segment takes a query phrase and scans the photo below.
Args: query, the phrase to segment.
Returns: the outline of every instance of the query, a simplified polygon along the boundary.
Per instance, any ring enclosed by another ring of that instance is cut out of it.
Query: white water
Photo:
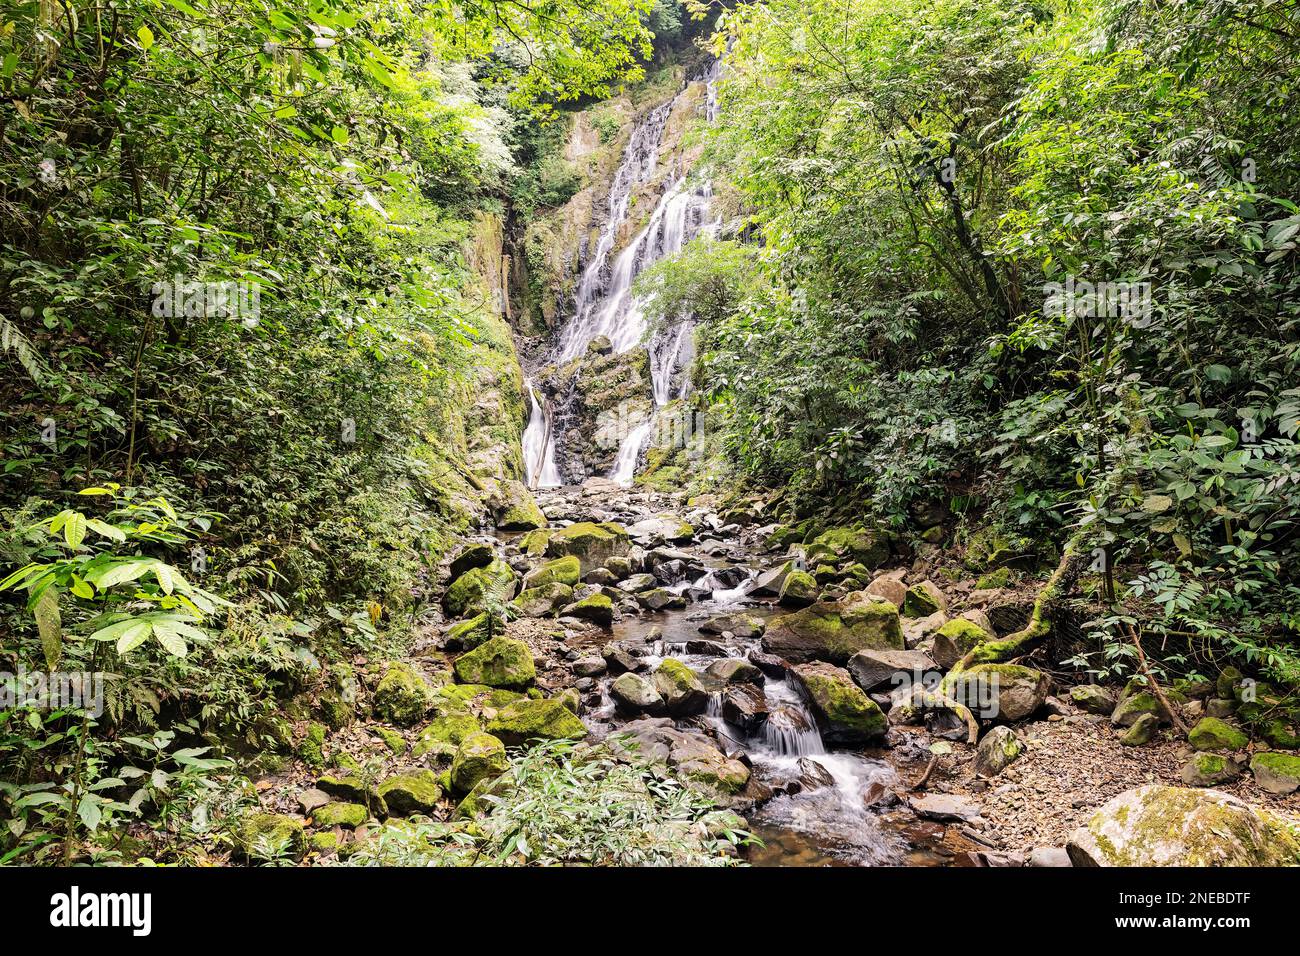
[[[716,229],[718,223],[707,218],[712,196],[710,183],[689,187],[684,176],[678,175],[659,198],[646,224],[610,262],[613,251],[632,213],[632,197],[637,187],[655,177],[659,164],[659,152],[667,122],[682,93],[648,113],[632,130],[610,189],[605,216],[592,253],[578,281],[573,314],[560,335],[556,357],[558,365],[582,356],[595,338],[607,336],[616,355],[642,345],[649,330],[642,303],[631,293],[634,280],[647,266],[675,253],[703,231]],[[555,441],[551,412],[539,403],[529,387],[533,410],[524,439],[524,454],[532,487],[548,487],[562,483],[555,462]],[[653,401],[658,409],[673,399],[671,383],[693,328],[688,319],[654,336],[649,346]],[[623,435],[609,478],[626,486],[632,483],[640,453],[649,438],[655,415]],[[706,79],[705,116],[711,123],[717,116],[716,83],[722,66],[715,62]]]
[[[522,440],[528,487],[534,488],[557,487],[562,484],[554,456],[554,439],[551,416],[548,409],[539,402],[531,380],[526,382],[531,404],[530,418]]]

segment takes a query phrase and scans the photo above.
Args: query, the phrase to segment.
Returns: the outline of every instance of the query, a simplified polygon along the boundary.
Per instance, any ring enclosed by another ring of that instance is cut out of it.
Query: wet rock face
[[[576,483],[586,477],[607,475],[613,467],[622,435],[646,419],[654,406],[648,351],[640,347],[618,354],[591,350],[581,357],[554,370],[544,384],[545,390],[555,397],[554,411],[557,466],[567,481]]]
[[[888,728],[887,718],[877,705],[854,683],[846,670],[827,664],[800,664],[793,669],[793,675],[810,704],[823,738],[828,743],[846,745],[861,745],[878,742],[884,738]]]
[[[1101,807],[1085,825],[1074,832],[1066,848],[1075,866],[1300,866],[1300,838],[1283,820],[1266,810],[1252,806],[1235,797],[1218,791],[1149,785],[1124,792]]]

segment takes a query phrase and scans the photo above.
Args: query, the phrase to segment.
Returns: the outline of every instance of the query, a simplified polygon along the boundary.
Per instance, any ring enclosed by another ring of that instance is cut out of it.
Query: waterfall
[[[554,456],[554,437],[549,409],[539,403],[531,378],[525,382],[531,405],[530,418],[522,440],[527,483],[530,488],[556,487],[562,484]]]
[[[595,246],[578,279],[573,314],[561,332],[556,351],[556,364],[564,364],[582,356],[593,339],[607,336],[616,355],[643,345],[649,325],[632,289],[635,278],[648,266],[679,251],[695,237],[718,226],[708,217],[713,192],[708,182],[691,187],[679,172],[658,200],[643,228],[614,256],[615,244],[628,221],[635,189],[655,176],[659,163],[659,150],[669,118],[682,93],[643,116],[633,129],[613,180]],[[655,410],[672,400],[672,381],[693,328],[688,319],[654,335],[648,344]],[[525,437],[525,456],[531,484],[542,487],[560,483],[551,415],[533,396],[532,414]],[[637,424],[622,438],[609,478],[625,485],[631,485],[640,453],[649,438],[655,415]],[[711,123],[717,115],[716,83],[722,68],[716,61],[706,76],[705,117]]]

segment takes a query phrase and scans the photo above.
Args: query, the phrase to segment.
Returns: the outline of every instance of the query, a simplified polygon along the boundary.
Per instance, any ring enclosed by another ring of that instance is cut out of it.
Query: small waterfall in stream
[[[539,402],[532,381],[527,379],[526,385],[531,405],[529,422],[523,436],[523,452],[528,486],[534,488],[558,487],[562,484],[554,456],[553,424],[549,409]]]
[[[657,333],[645,344],[649,325],[632,290],[633,281],[648,266],[679,251],[695,237],[718,226],[708,216],[713,193],[708,182],[691,187],[679,172],[659,199],[643,228],[614,256],[615,246],[630,217],[634,190],[654,177],[659,165],[659,151],[667,123],[684,90],[643,117],[633,129],[610,188],[604,217],[593,249],[580,276],[575,294],[574,312],[560,335],[554,360],[560,365],[582,356],[593,339],[607,336],[616,355],[646,344],[650,358],[654,411],[673,400],[672,381],[690,341],[691,322],[687,319]],[[529,390],[533,405],[525,438],[525,457],[531,487],[546,487],[563,482],[555,461],[554,419],[550,408]],[[609,478],[625,485],[631,485],[639,456],[650,435],[655,415],[653,409],[648,418],[632,425],[622,437]],[[716,82],[722,67],[716,61],[706,76],[705,117],[711,122],[717,114]]]

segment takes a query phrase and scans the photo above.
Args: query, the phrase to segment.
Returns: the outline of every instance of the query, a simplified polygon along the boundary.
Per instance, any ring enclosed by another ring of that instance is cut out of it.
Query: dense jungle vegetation
[[[1295,711],[1300,674],[1300,136],[1300,12],[1276,0],[766,0],[722,4],[668,0],[7,0],[0,24],[0,670],[104,673],[105,712],[0,705],[0,863],[202,862],[238,843],[227,822],[257,800],[242,774],[302,752],[292,705],[305,689],[342,725],[362,690],[352,660],[398,658],[413,641],[437,565],[522,469],[517,446],[527,413],[510,307],[522,295],[497,268],[533,218],[564,205],[583,185],[563,150],[572,113],[627,89],[684,53],[723,56],[718,119],[699,134],[724,225],[643,273],[636,286],[658,328],[689,317],[698,324],[690,401],[708,423],[709,456],[692,488],[731,502],[765,498],[783,521],[879,522],[903,540],[919,539],[935,508],[957,529],[951,548],[982,570],[993,553],[1040,577],[1074,559],[1103,607],[1068,667],[1098,679],[1205,677],[1233,665],[1266,681],[1262,724]],[[582,806],[581,822],[548,819],[550,863],[579,843],[675,812],[703,820],[713,808],[691,793],[621,767],[584,765],[560,745],[519,757],[519,779]],[[644,844],[609,847],[607,862],[718,862],[651,833]],[[429,862],[400,839],[362,852],[359,862]],[[517,855],[519,835],[502,823],[472,861]],[[547,805],[523,786],[497,820],[537,819]],[[465,862],[458,836],[438,832],[439,862]],[[607,773],[621,791],[612,807],[600,803]]]

